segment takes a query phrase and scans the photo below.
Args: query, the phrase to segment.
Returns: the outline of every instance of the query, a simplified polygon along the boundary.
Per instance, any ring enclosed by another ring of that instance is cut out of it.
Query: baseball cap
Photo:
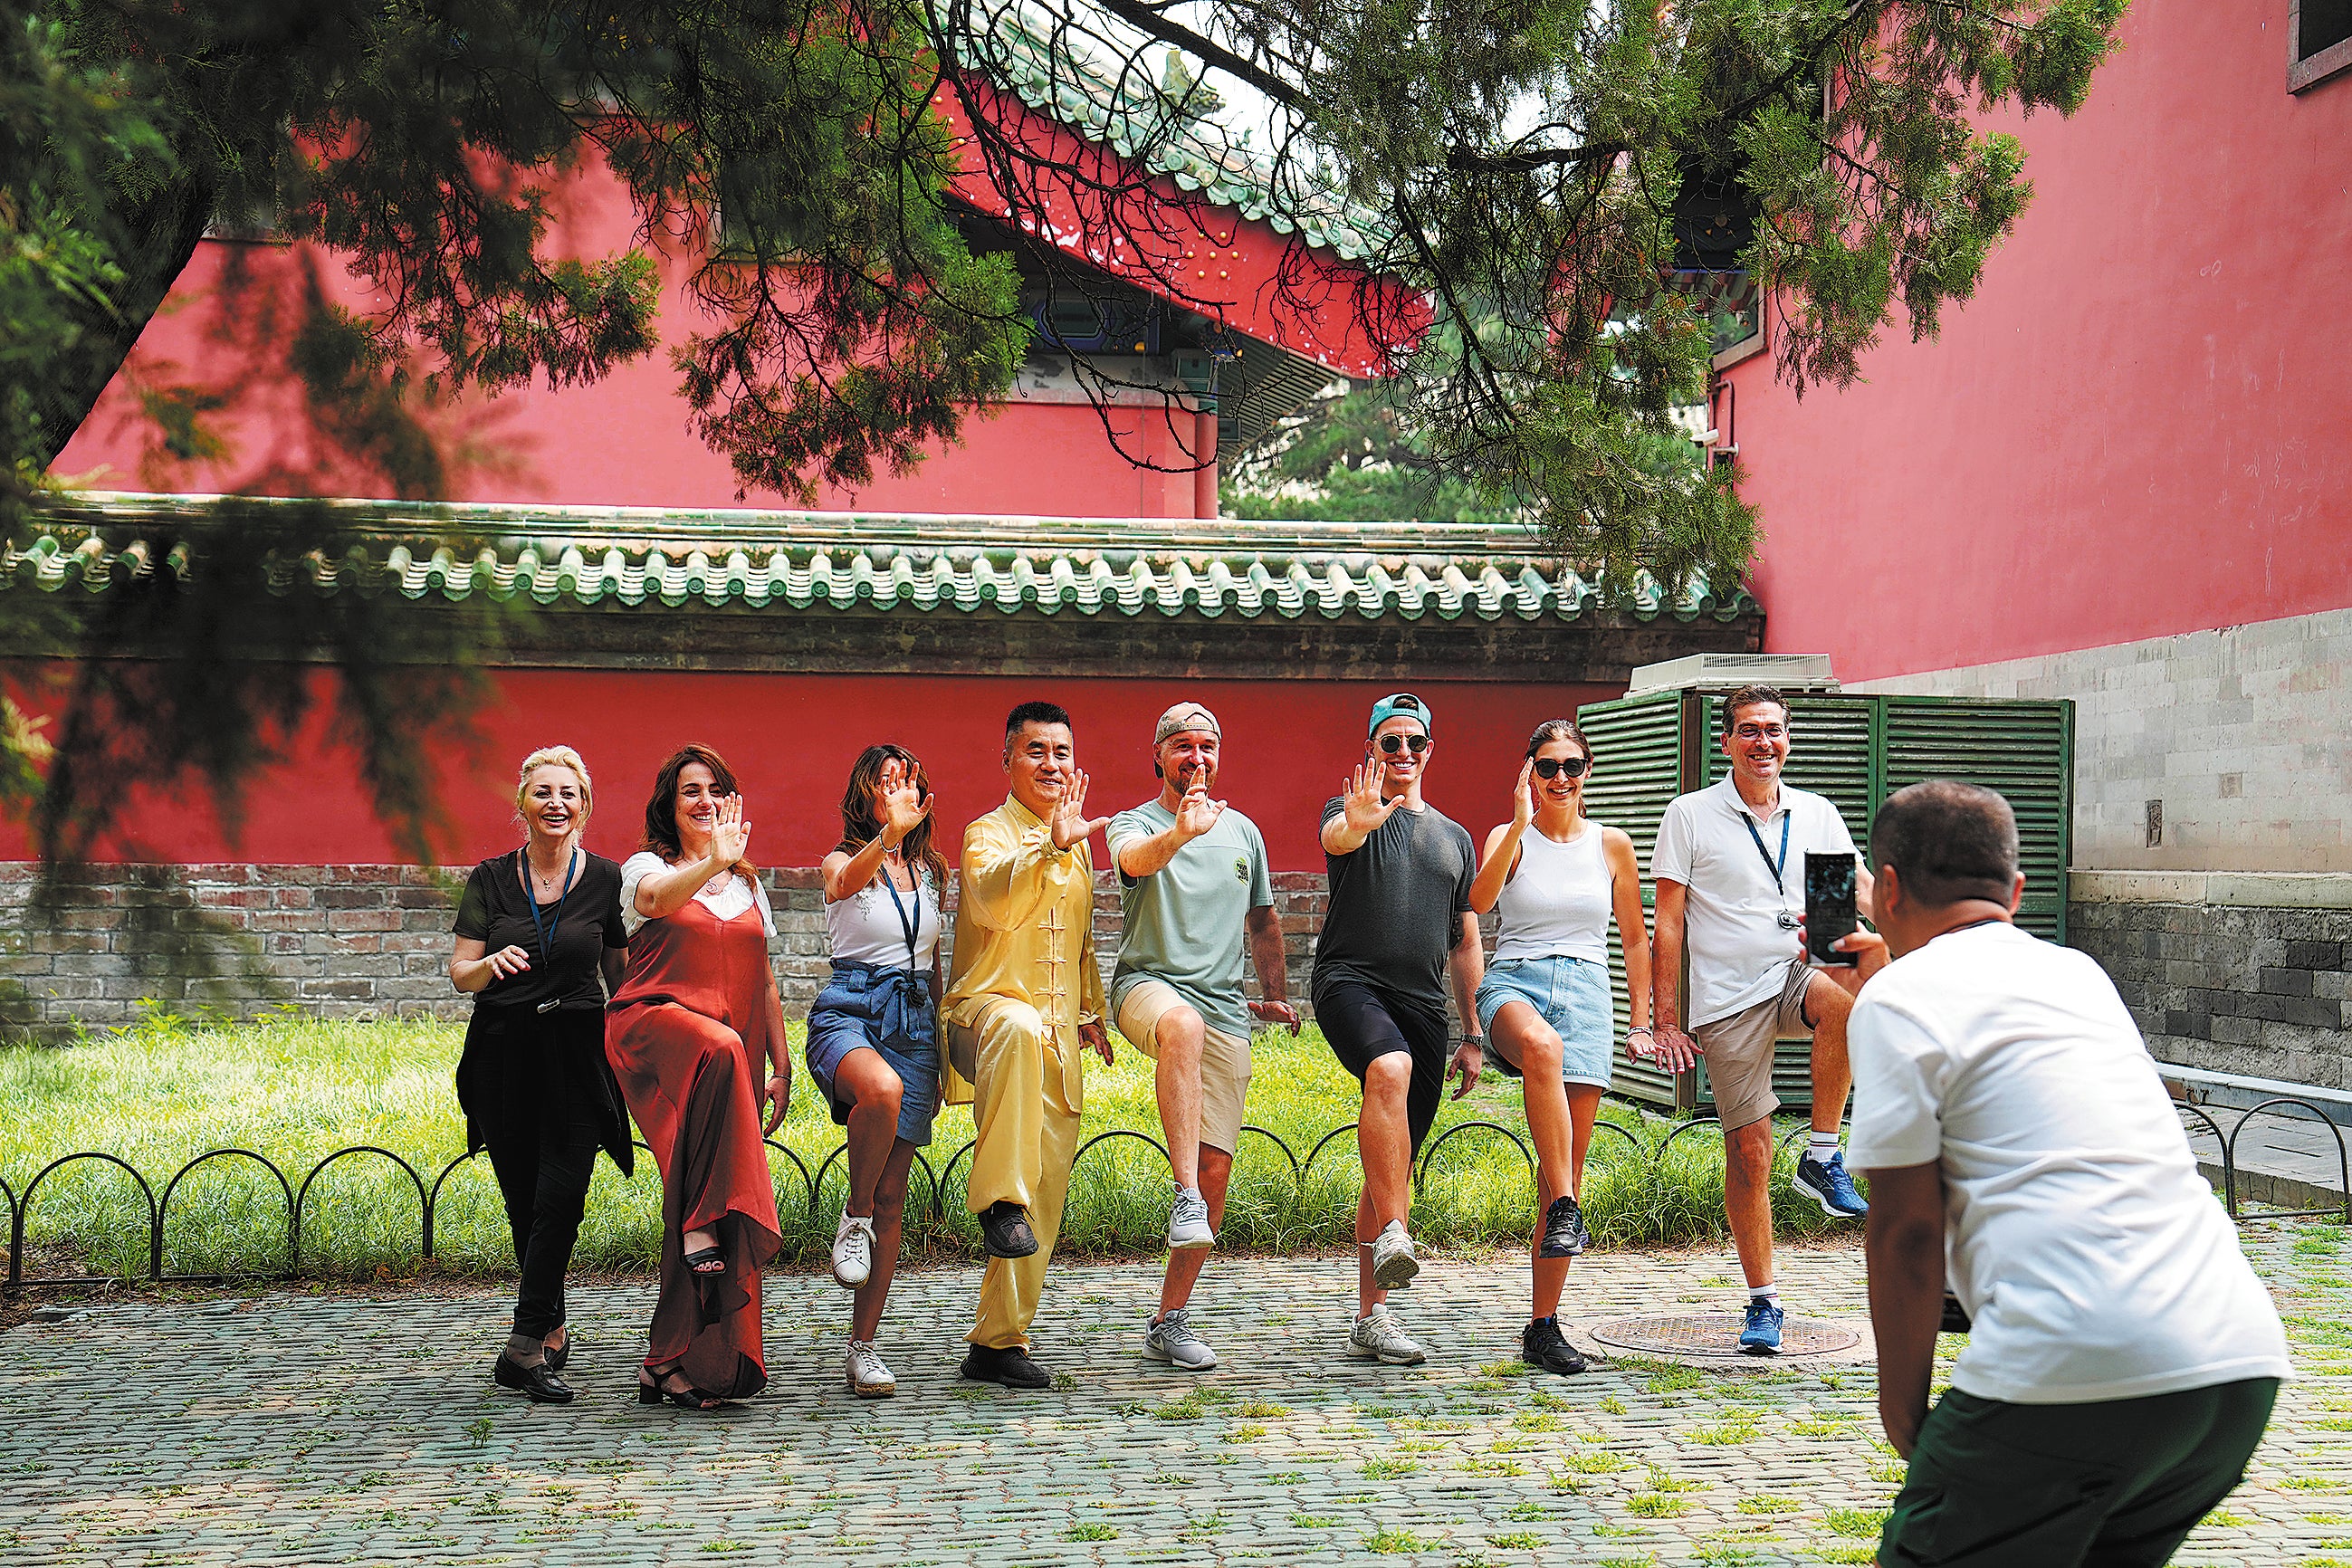
[[[1371,709],[1368,735],[1377,733],[1381,724],[1389,719],[1401,716],[1417,720],[1422,725],[1424,733],[1433,736],[1433,716],[1427,704],[1412,693],[1396,693],[1380,699]]]
[[[1155,745],[1176,734],[1189,731],[1203,730],[1221,739],[1221,730],[1215,716],[1202,704],[1191,701],[1181,701],[1168,708],[1159,719],[1155,731]]]

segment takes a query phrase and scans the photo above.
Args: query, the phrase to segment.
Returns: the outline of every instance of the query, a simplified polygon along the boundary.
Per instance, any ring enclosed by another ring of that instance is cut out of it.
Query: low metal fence
[[[302,1276],[301,1242],[306,1204],[320,1175],[346,1158],[373,1157],[386,1161],[406,1176],[416,1195],[422,1261],[435,1258],[436,1221],[449,1178],[478,1155],[469,1152],[449,1162],[431,1179],[399,1153],[377,1145],[354,1145],[334,1151],[315,1163],[298,1184],[280,1166],[256,1151],[236,1147],[209,1150],[185,1163],[164,1184],[160,1198],[144,1174],[115,1154],[81,1151],[54,1159],[29,1180],[21,1194],[0,1177],[0,1195],[8,1211],[7,1289],[118,1282],[121,1275],[26,1278],[28,1220],[42,1186],[55,1173],[81,1162],[98,1162],[126,1173],[144,1202],[148,1232],[146,1280],[152,1282],[211,1283],[232,1278],[293,1279]],[[2210,1136],[2219,1155],[2221,1199],[2233,1221],[2331,1216],[2352,1225],[2352,1155],[2342,1129],[2309,1100],[2280,1095],[2242,1110],[2226,1132],[2208,1107],[2176,1101],[2192,1139]],[[278,1184],[285,1201],[286,1234],[283,1268],[273,1272],[164,1274],[166,1229],[173,1198],[189,1174],[214,1161],[247,1161],[259,1165]],[[2296,1209],[2252,1208],[2241,1201],[2237,1146],[2248,1123],[2264,1114],[2294,1121],[2295,1110],[2331,1131],[2337,1156],[2338,1186],[2325,1205]],[[1514,1128],[1490,1121],[1468,1121],[1449,1126],[1425,1145],[1412,1171],[1413,1191],[1418,1196],[1446,1146],[1465,1136],[1500,1137],[1517,1149],[1532,1178],[1537,1160],[1525,1137]],[[1652,1144],[1633,1129],[1610,1120],[1596,1121],[1590,1159],[1614,1137],[1632,1153],[1658,1163],[1680,1139],[1721,1129],[1713,1116],[1679,1121]],[[846,1144],[837,1147],[812,1172],[797,1152],[770,1138],[765,1146],[786,1163],[775,1173],[798,1178],[812,1225],[819,1221],[825,1180],[838,1162],[845,1171]],[[935,1226],[946,1224],[948,1189],[976,1145],[968,1140],[936,1172],[920,1150],[915,1157],[928,1192],[923,1205]],[[1357,1129],[1351,1122],[1322,1135],[1302,1158],[1280,1135],[1249,1124],[1242,1131],[1275,1145],[1302,1193],[1324,1151]],[[1090,1152],[1129,1139],[1167,1160],[1165,1145],[1137,1129],[1113,1129],[1082,1142],[1073,1157],[1074,1174]],[[1807,1134],[1801,1125],[1779,1140],[1776,1157]]]

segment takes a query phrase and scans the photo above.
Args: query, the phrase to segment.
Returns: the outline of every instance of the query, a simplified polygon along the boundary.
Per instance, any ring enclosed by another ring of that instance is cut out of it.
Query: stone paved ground
[[[845,1298],[824,1279],[776,1279],[768,1300],[772,1391],[722,1418],[632,1404],[629,1342],[650,1302],[640,1281],[576,1292],[578,1405],[540,1409],[488,1383],[503,1302],[491,1293],[272,1294],[104,1306],[0,1332],[0,1564],[707,1564],[729,1559],[889,1564],[1363,1562],[1781,1564],[1864,1562],[1900,1472],[1875,1440],[1867,1364],[1676,1367],[1626,1359],[1575,1380],[1529,1376],[1512,1360],[1524,1266],[1499,1260],[1433,1263],[1400,1310],[1434,1352],[1425,1368],[1383,1368],[1339,1356],[1351,1283],[1335,1260],[1230,1260],[1213,1266],[1199,1317],[1225,1364],[1200,1379],[1149,1367],[1136,1353],[1156,1271],[1140,1266],[1075,1267],[1055,1277],[1038,1327],[1039,1355],[1065,1377],[1058,1391],[1023,1396],[957,1383],[952,1358],[977,1279],[971,1268],[926,1270],[903,1280],[882,1345],[902,1382],[895,1402],[858,1404],[840,1386],[837,1351]],[[2181,1553],[2181,1563],[2352,1567],[2352,1241],[2333,1226],[2253,1227],[2248,1243],[2294,1322],[2304,1381],[2292,1386],[2248,1484]],[[1727,1254],[1602,1255],[1580,1267],[1571,1304],[1585,1318],[1724,1302],[1735,1268]],[[1862,1314],[1860,1256],[1851,1247],[1798,1251],[1782,1271],[1791,1306],[1832,1318]]]

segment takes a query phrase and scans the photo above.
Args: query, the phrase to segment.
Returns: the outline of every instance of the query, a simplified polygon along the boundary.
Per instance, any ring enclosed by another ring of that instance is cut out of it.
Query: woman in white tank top
[[[845,1372],[847,1385],[859,1398],[888,1397],[896,1381],[873,1347],[898,1253],[908,1174],[917,1148],[929,1144],[940,1092],[939,965],[945,862],[931,842],[931,795],[919,761],[899,746],[869,746],[854,764],[842,805],[843,838],[822,865],[832,972],[809,1017],[806,1050],[810,1070],[847,1136],[848,1194],[832,1252],[835,1281],[856,1292]]]
[[[1514,818],[1489,833],[1469,900],[1474,909],[1500,918],[1496,951],[1476,994],[1475,1010],[1491,1050],[1506,1069],[1524,1075],[1526,1116],[1536,1149],[1542,1217],[1534,1241],[1532,1318],[1523,1334],[1523,1357],[1531,1364],[1561,1373],[1583,1371],[1583,1359],[1558,1330],[1556,1315],[1571,1258],[1591,1242],[1578,1199],[1598,1103],[1609,1083],[1614,1033],[1607,956],[1608,925],[1613,912],[1624,948],[1634,1036],[1646,1042],[1650,1007],[1649,944],[1634,848],[1626,833],[1583,817],[1583,792],[1593,761],[1590,745],[1572,721],[1555,719],[1536,730],[1516,784]]]

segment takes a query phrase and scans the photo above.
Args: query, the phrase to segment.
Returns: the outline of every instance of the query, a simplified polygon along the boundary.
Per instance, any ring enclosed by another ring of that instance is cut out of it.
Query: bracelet
[[[1654,1032],[1652,1026],[1646,1025],[1631,1026],[1627,1032],[1629,1037],[1634,1034],[1650,1034]]]

